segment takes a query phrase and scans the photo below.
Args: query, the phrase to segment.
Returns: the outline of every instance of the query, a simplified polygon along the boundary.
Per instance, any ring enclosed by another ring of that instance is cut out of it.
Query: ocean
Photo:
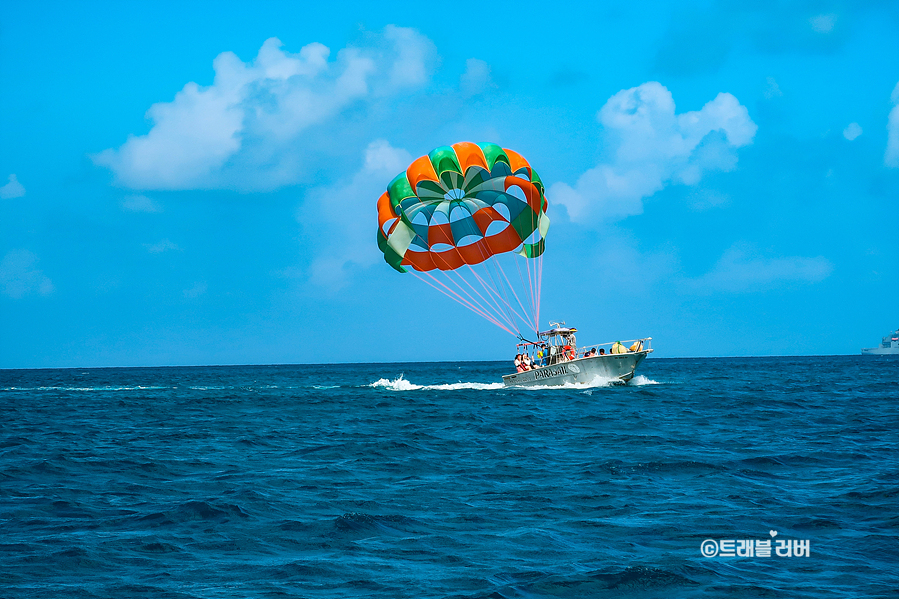
[[[436,363],[0,370],[0,596],[90,598],[372,597],[533,598],[582,597],[898,597],[899,581],[899,360],[887,356],[647,359],[630,385],[508,390],[498,382],[508,363]]]

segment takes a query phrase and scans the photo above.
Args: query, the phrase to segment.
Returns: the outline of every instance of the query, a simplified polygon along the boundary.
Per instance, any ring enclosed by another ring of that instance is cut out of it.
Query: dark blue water
[[[0,597],[718,597],[862,597],[899,595],[899,360],[874,357],[647,360],[635,386],[553,390],[507,390],[494,384],[506,367],[493,363],[0,371]],[[702,540],[771,540],[771,529],[783,540],[809,540],[809,557],[702,557]]]

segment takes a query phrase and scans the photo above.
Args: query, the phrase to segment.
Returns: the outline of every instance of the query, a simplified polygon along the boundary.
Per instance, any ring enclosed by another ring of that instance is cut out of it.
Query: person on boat
[[[604,348],[600,348],[599,351],[599,355],[605,355],[605,351]]]
[[[518,373],[523,372],[523,369],[521,361],[521,354],[516,354],[514,361],[514,364]]]
[[[524,354],[522,358],[522,364],[524,371],[531,370],[532,366],[530,358],[528,354]]]
[[[592,348],[586,353],[584,357],[592,357],[598,354],[596,348]]]
[[[541,349],[537,351],[536,357],[535,366],[541,367],[545,365],[544,361],[544,357],[543,350]]]

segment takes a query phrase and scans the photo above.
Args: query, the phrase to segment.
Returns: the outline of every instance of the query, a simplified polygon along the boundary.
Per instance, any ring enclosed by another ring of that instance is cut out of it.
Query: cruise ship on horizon
[[[894,354],[899,355],[899,329],[893,331],[890,335],[883,337],[880,346],[871,348],[863,348],[860,352],[864,355],[875,355]]]

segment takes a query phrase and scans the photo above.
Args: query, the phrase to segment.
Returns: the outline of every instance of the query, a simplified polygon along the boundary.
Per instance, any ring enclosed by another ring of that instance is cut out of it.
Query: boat
[[[554,387],[578,384],[588,384],[598,380],[606,381],[611,384],[625,384],[634,377],[636,368],[653,350],[651,346],[651,337],[623,341],[617,341],[582,347],[578,347],[576,341],[576,327],[566,327],[564,322],[550,322],[551,329],[538,333],[538,341],[527,341],[517,344],[517,353],[532,356],[534,365],[530,369],[502,376],[505,386],[545,386]]]
[[[871,348],[864,348],[860,351],[862,355],[899,355],[899,329],[893,331],[890,335],[883,337],[880,346]]]

